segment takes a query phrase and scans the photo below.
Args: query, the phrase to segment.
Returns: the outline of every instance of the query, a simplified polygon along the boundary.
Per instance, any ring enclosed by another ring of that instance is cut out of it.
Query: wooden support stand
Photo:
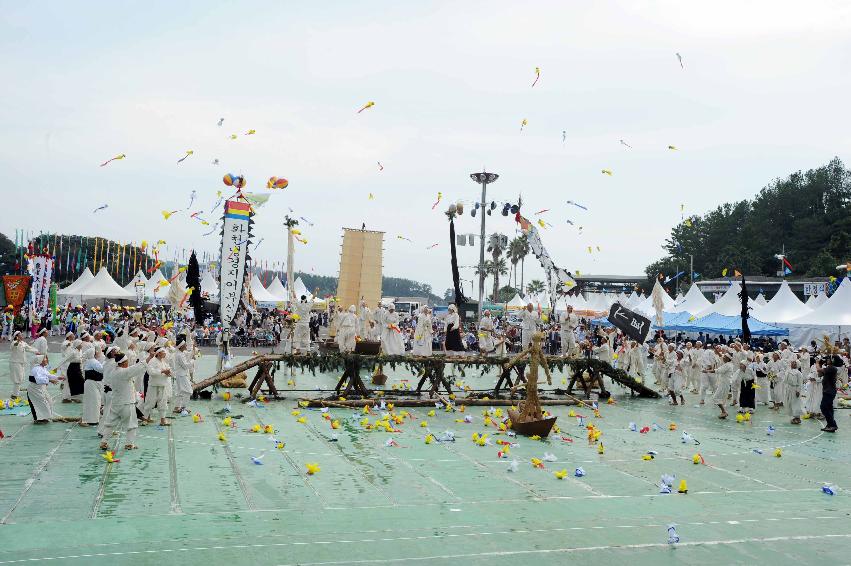
[[[370,397],[370,392],[361,379],[360,374],[360,362],[358,357],[354,356],[347,356],[344,362],[344,371],[335,388],[335,392],[338,397],[342,396],[347,397],[353,393],[366,398]],[[341,388],[345,382],[345,388],[341,393]]]
[[[444,375],[445,367],[445,363],[425,364],[423,371],[423,375],[418,383],[415,394],[420,395],[424,384],[427,379],[431,385],[429,392],[429,397],[432,398],[438,393],[442,384],[449,396],[453,394],[449,381]]]
[[[259,364],[257,372],[249,387],[250,399],[256,399],[263,383],[265,382],[268,386],[269,392],[273,397],[278,398],[278,392],[275,386],[274,379],[271,373],[272,363],[267,361],[264,361]]]
[[[511,375],[513,370],[517,376],[517,383],[521,382],[525,383],[525,371],[526,363],[521,363],[515,366],[503,369],[499,379],[493,391],[493,396],[498,397],[503,386],[503,384],[510,390],[514,387],[514,382],[512,382]],[[510,391],[513,398],[514,392]]]

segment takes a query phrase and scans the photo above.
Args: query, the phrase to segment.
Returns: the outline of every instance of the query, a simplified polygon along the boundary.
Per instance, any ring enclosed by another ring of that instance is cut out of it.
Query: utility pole
[[[481,218],[480,237],[479,281],[478,305],[477,312],[478,315],[477,320],[481,319],[484,296],[485,277],[484,268],[486,217],[485,210],[487,185],[494,182],[498,179],[499,175],[494,173],[488,173],[484,171],[480,173],[474,173],[470,175],[471,179],[480,184],[482,188],[480,207]]]

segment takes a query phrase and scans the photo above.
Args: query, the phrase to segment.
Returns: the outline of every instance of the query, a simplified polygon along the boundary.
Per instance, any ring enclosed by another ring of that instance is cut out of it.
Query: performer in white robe
[[[448,305],[448,313],[444,320],[444,331],[445,335],[444,342],[444,351],[451,355],[466,352],[466,346],[462,338],[461,331],[461,325],[460,318],[457,311],[457,307],[453,304]]]
[[[698,393],[699,397],[699,404],[702,405],[706,402],[707,396],[711,399],[716,387],[717,380],[714,371],[722,362],[714,349],[707,347],[701,351],[700,362],[699,360],[701,371],[699,389]]]
[[[293,312],[300,317],[294,326],[293,343],[293,351],[299,353],[307,353],[310,349],[310,326],[309,328],[310,318],[311,306],[307,301],[307,297],[302,295],[299,302],[293,305]]]
[[[820,405],[822,397],[822,381],[823,377],[818,373],[815,363],[808,368],[809,372],[807,377],[808,385],[805,409],[807,413],[816,418],[821,418],[821,414]]]
[[[395,310],[395,306],[391,303],[387,308],[387,312],[383,315],[382,320],[381,350],[386,355],[403,355],[405,352],[400,330],[398,326],[399,322],[399,316]]]
[[[162,427],[171,425],[165,417],[168,412],[169,397],[171,396],[171,382],[173,374],[171,369],[165,361],[167,351],[161,347],[156,350],[156,356],[147,363],[148,383],[143,412],[144,417],[148,422],[152,422],[151,416],[154,409],[157,409]]]
[[[175,390],[174,412],[178,414],[186,410],[190,398],[192,394],[192,389],[191,374],[195,363],[194,352],[186,339],[180,343],[174,356]]]
[[[112,373],[117,367],[117,361],[118,357],[123,356],[119,348],[113,345],[108,347],[105,353],[106,360],[103,363],[103,406],[102,415],[98,427],[98,435],[102,437],[105,423],[109,417],[111,409],[113,396],[111,379]]]
[[[534,311],[532,303],[528,303],[525,309],[520,313],[521,323],[521,341],[522,349],[526,348],[531,344],[532,336],[537,330],[538,325],[540,322],[540,317],[538,313]]]
[[[49,332],[46,328],[42,328],[37,334],[35,340],[33,340],[32,346],[37,352],[39,356],[43,356],[48,354],[48,345],[46,336],[47,336]]]
[[[31,366],[28,362],[27,352],[37,354],[38,352],[35,348],[25,343],[21,331],[16,331],[13,336],[9,361],[10,376],[12,384],[10,399],[20,398],[20,391],[24,376],[28,374],[27,370]]]
[[[359,325],[359,334],[363,339],[367,339],[369,335],[371,327],[370,323],[373,319],[372,310],[367,306],[366,301],[362,300],[360,302],[360,311],[358,315]]]
[[[672,358],[673,364],[671,368],[671,376],[668,383],[668,393],[672,400],[672,405],[685,404],[685,400],[683,394],[686,384],[684,355],[682,351],[677,351],[669,358]],[[679,403],[676,399],[679,398]]]
[[[786,405],[791,417],[791,424],[801,424],[802,405],[801,392],[804,379],[801,370],[799,369],[797,360],[793,359],[790,362],[790,368],[785,372],[784,379],[784,389],[786,396]]]
[[[431,356],[433,353],[433,321],[430,309],[425,306],[421,308],[416,321],[416,326],[412,351],[412,355],[425,356]]]
[[[493,319],[492,319],[490,310],[486,309],[483,313],[483,316],[479,324],[479,331],[478,340],[480,353],[487,355],[493,354],[496,350],[494,332],[495,332]]]
[[[768,364],[769,373],[769,377],[771,384],[771,399],[773,403],[772,409],[778,409],[785,404],[786,398],[784,383],[784,379],[786,371],[789,367],[787,362],[783,360],[780,353],[776,351],[772,353],[771,360]]]
[[[93,350],[87,350],[84,355],[84,359],[82,367],[84,378],[84,389],[82,413],[82,417],[79,425],[83,427],[92,426],[97,426],[100,422],[103,391],[103,366],[100,361],[95,358]]]
[[[48,383],[56,383],[62,379],[53,375],[47,370],[48,358],[45,354],[39,361],[39,363],[32,368],[29,375],[29,382],[27,388],[27,396],[33,419],[35,423],[40,424],[46,423],[55,417],[52,400],[48,391]]]
[[[633,379],[643,383],[645,372],[644,354],[643,350],[636,341],[630,341],[629,346],[625,354],[625,361],[626,365],[625,370]]]
[[[125,449],[136,449],[135,440],[138,427],[135,407],[136,391],[135,380],[141,379],[146,370],[146,363],[129,364],[129,359],[125,354],[118,362],[118,367],[112,371],[111,380],[113,391],[113,400],[108,419],[103,428],[103,439],[99,447],[104,450],[109,447],[108,442],[114,430],[126,430],[126,440]]]
[[[347,312],[343,313],[341,317],[336,338],[340,352],[343,353],[353,352],[355,349],[357,336],[360,324],[356,312],[355,306],[351,305]]]
[[[725,407],[726,405],[735,368],[728,353],[722,357],[723,363],[715,369],[708,371],[715,374],[716,378],[716,388],[713,395],[713,403],[717,405],[721,410],[720,419],[726,419],[728,415]]]
[[[67,378],[65,384],[69,391],[69,396],[67,400],[63,398],[63,402],[81,402],[84,391],[84,377],[82,373],[82,351],[85,343],[80,340],[75,340],[71,347],[67,351],[61,363],[65,365]]]
[[[573,305],[568,305],[566,313],[561,316],[559,332],[561,343],[562,356],[571,357],[576,354],[576,342],[575,331],[579,323],[579,318],[573,311]]]

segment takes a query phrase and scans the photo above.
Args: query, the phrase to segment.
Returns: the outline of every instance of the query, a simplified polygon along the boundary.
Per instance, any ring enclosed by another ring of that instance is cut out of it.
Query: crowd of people
[[[696,395],[698,403],[718,406],[722,420],[728,417],[727,407],[734,407],[745,419],[760,406],[788,413],[793,424],[800,424],[803,417],[824,418],[826,433],[838,430],[833,411],[838,389],[848,387],[849,341],[793,349],[787,341],[759,338],[749,342],[699,335],[694,341],[681,334],[669,339],[661,330],[652,341],[640,344],[617,331],[581,318],[570,308],[549,318],[530,304],[511,320],[484,311],[480,321],[463,323],[455,305],[450,305],[446,316],[438,320],[429,306],[423,306],[412,316],[398,313],[394,304],[378,304],[374,310],[361,301],[359,308],[336,305],[318,312],[304,296],[285,310],[242,311],[230,328],[231,343],[256,346],[261,337],[273,348],[285,340],[293,352],[316,351],[321,327],[327,327],[327,336],[341,352],[353,352],[359,340],[377,341],[383,354],[427,356],[435,354],[500,356],[527,348],[535,331],[545,333],[547,354],[598,359],[620,369],[641,383],[651,380],[673,405],[685,404],[687,395]],[[11,339],[10,371],[12,399],[19,399],[24,385],[35,422],[44,423],[57,417],[46,386],[61,382],[63,403],[83,403],[81,426],[95,426],[105,440],[117,427],[127,432],[127,446],[133,446],[137,421],[146,424],[156,415],[161,425],[169,425],[166,416],[170,408],[178,414],[187,410],[199,344],[221,343],[222,327],[211,315],[199,324],[158,306],[142,310],[125,307],[72,307],[67,305],[56,324],[35,324],[28,344],[22,330],[8,329]],[[60,349],[61,361],[50,370],[47,336],[60,332],[66,333]]]

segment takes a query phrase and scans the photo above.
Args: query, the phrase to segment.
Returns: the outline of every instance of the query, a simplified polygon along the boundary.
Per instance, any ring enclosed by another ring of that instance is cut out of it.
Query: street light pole
[[[484,270],[484,266],[486,218],[485,210],[486,202],[486,193],[487,185],[494,182],[498,179],[499,174],[483,172],[479,173],[474,173],[470,175],[471,179],[482,185],[482,191],[480,207],[481,222],[480,233],[480,248],[479,271],[478,315],[477,320],[481,319],[484,296],[485,275]]]

